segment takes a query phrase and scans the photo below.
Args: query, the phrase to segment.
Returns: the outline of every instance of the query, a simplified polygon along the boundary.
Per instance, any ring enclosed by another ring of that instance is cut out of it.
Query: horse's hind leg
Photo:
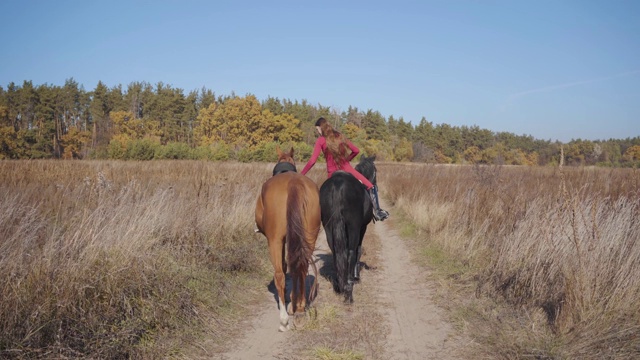
[[[360,280],[359,276],[360,272],[361,264],[360,260],[362,255],[362,245],[363,239],[367,229],[367,224],[366,224],[361,227],[360,231],[359,244],[358,242],[357,253],[356,264],[354,272],[354,278],[357,282]]]
[[[270,245],[269,249],[271,262],[274,268],[274,282],[278,297],[280,320],[279,331],[286,331],[289,319],[289,316],[287,312],[285,298],[285,272],[283,271],[286,266],[283,254],[284,254],[284,240],[278,237],[277,240],[270,241]]]
[[[279,272],[275,272],[274,276],[274,280],[276,284],[276,288],[278,293],[279,317],[280,321],[279,330],[283,332],[286,331],[288,325],[289,317],[286,306],[285,299],[285,274],[281,271]]]
[[[359,282],[360,280],[360,275],[359,277],[360,272],[360,269],[361,265],[360,260],[362,253],[362,246],[358,246],[357,250],[356,261],[356,262],[353,274],[355,282]]]
[[[354,275],[357,264],[357,252],[354,250],[348,250],[348,274],[347,283],[345,287],[345,301],[349,303],[353,303],[353,288],[355,281]]]

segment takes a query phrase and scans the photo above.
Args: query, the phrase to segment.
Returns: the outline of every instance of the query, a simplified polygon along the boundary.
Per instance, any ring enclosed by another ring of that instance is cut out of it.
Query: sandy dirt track
[[[365,253],[362,260],[367,263],[368,270],[362,269],[363,281],[355,286],[354,297],[358,303],[358,296],[364,293],[373,295],[376,306],[375,313],[380,314],[383,320],[379,324],[381,332],[372,341],[381,342],[381,346],[368,353],[364,358],[389,359],[461,359],[461,341],[457,339],[451,326],[442,315],[442,311],[435,304],[432,299],[432,285],[423,270],[413,263],[405,241],[398,235],[393,219],[390,220],[369,225],[367,234],[364,241]],[[213,358],[229,360],[236,359],[292,359],[309,358],[309,354],[293,353],[291,343],[296,341],[295,331],[278,332],[278,314],[277,305],[271,286],[269,291],[265,291],[264,302],[255,311],[256,316],[245,324],[246,330],[230,344],[227,352],[214,355]],[[332,285],[326,278],[320,277],[320,293],[316,302],[333,301],[340,307],[350,307],[341,303],[341,297],[333,293]],[[322,231],[317,241],[315,253],[319,269],[323,266],[322,259],[331,259],[331,254]]]

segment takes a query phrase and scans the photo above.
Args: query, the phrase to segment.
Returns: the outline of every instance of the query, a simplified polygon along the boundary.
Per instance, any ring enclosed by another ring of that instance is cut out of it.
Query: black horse
[[[361,245],[368,225],[373,219],[373,209],[371,200],[364,185],[353,176],[345,172],[338,171],[323,183],[320,189],[321,218],[329,246],[333,254],[334,265],[336,270],[336,278],[333,283],[335,291],[344,294],[346,302],[353,303],[353,284],[359,280],[359,261],[361,254]],[[375,156],[369,157],[362,156],[360,162],[355,168],[371,182],[376,186],[376,169],[374,164]]]

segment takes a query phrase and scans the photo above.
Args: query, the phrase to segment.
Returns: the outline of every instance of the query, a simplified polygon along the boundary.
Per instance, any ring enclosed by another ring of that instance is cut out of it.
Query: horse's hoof
[[[282,325],[280,325],[279,328],[279,332],[286,332],[287,330],[288,326],[286,327]]]
[[[305,312],[295,314],[291,319],[290,317],[289,325],[289,329],[303,329],[306,324],[309,318],[308,314]]]

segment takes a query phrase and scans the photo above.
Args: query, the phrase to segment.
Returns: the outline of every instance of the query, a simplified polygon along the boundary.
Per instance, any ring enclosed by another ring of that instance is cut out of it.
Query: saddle
[[[276,165],[273,170],[273,176],[290,171],[297,172],[295,165],[288,162],[283,162],[276,164]]]

